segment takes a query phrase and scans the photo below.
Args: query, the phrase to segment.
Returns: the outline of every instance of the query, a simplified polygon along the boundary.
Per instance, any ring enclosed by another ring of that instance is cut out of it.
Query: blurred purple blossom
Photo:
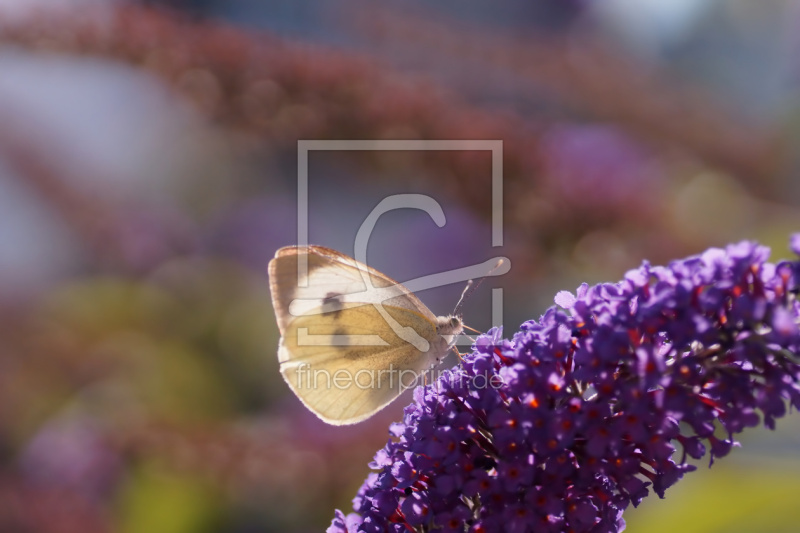
[[[732,436],[761,422],[774,429],[776,419],[787,414],[786,403],[800,406],[800,366],[797,361],[800,339],[797,324],[800,307],[794,295],[798,282],[798,262],[767,263],[768,248],[744,241],[659,267],[645,263],[616,284],[582,285],[574,296],[560,293],[556,300],[566,309],[550,308],[539,321],[526,321],[510,341],[501,339],[499,329],[480,336],[464,362],[431,386],[415,389],[415,403],[406,408],[404,422],[390,426],[391,439],[370,464],[373,469],[354,500],[354,514],[337,513],[328,533],[356,531],[426,531],[435,526],[445,531],[617,532],[624,529],[623,511],[631,504],[636,506],[652,491],[661,496],[686,473],[696,469],[688,459],[725,457],[736,444]],[[799,253],[797,236],[792,238],[792,250]]]
[[[287,196],[275,194],[268,197],[261,197],[236,205],[221,217],[210,231],[208,247],[214,251],[236,259],[259,270],[272,258],[276,249],[293,241],[296,237],[297,208],[294,200]]]
[[[23,450],[19,462],[21,473],[30,484],[51,488],[56,487],[78,494],[91,501],[100,501],[111,496],[110,491],[116,483],[122,464],[121,457],[108,440],[103,431],[96,423],[89,419],[59,419],[44,425]]]
[[[552,129],[543,136],[541,148],[547,175],[558,196],[574,204],[595,209],[601,206],[608,209],[617,209],[621,206],[644,208],[642,204],[649,196],[643,192],[658,188],[664,173],[652,155],[648,154],[647,150],[620,130],[612,126],[598,126],[562,125]]]

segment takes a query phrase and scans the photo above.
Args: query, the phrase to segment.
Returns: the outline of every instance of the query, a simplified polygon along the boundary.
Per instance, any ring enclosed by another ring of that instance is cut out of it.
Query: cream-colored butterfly
[[[374,269],[334,250],[319,246],[295,247],[280,248],[269,265],[270,289],[281,338],[278,353],[281,373],[292,390],[307,407],[325,422],[336,425],[352,424],[365,420],[389,404],[407,388],[416,384],[418,376],[445,358],[464,326],[460,316],[435,316],[409,289]]]

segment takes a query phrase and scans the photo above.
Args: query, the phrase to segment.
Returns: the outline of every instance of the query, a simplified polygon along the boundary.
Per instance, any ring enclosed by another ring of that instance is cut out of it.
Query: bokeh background
[[[546,310],[556,292],[586,282],[615,281],[646,258],[657,264],[748,237],[772,246],[775,259],[787,257],[788,235],[800,228],[800,59],[800,3],[796,0],[538,0],[375,3],[362,0],[183,0],[142,2],[102,0],[0,0],[0,533],[234,533],[322,531],[338,507],[347,510],[375,451],[386,443],[388,424],[401,418],[405,398],[358,426],[333,428],[317,420],[292,397],[279,375],[275,353],[278,340],[265,266],[278,247],[296,242],[298,139],[498,139],[504,142],[504,247],[491,249],[490,158],[488,152],[313,152],[309,164],[310,240],[352,254],[354,234],[368,212],[386,195],[407,192],[430,194],[442,204],[449,223],[439,229],[422,212],[394,212],[381,219],[370,241],[369,263],[400,281],[505,255],[513,262],[509,275],[488,281],[464,307],[466,322],[483,331],[491,326],[490,289],[504,288],[506,333]],[[670,489],[664,502],[653,497],[628,514],[629,531],[796,532],[800,511],[800,420],[790,417],[775,431],[750,431],[733,454]],[[451,310],[463,286],[448,286],[419,295],[438,314]]]

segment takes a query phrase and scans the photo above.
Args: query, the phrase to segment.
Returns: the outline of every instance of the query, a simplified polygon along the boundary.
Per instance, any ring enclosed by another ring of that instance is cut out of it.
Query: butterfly
[[[453,347],[464,327],[460,315],[436,316],[407,288],[380,272],[346,255],[326,247],[312,245],[283,247],[277,251],[268,268],[272,301],[281,337],[278,349],[280,371],[289,386],[305,406],[325,422],[336,425],[354,424],[367,419],[388,405],[406,389],[415,385],[420,375],[441,361]]]

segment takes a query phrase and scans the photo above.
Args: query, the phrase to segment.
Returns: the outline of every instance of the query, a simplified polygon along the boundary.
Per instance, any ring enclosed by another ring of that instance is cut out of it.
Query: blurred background
[[[556,292],[587,282],[616,281],[645,259],[660,263],[747,238],[772,246],[775,260],[788,256],[788,235],[800,228],[800,63],[799,0],[549,0],[488,3],[471,0],[407,1],[393,6],[360,0],[182,0],[141,2],[102,0],[0,0],[0,533],[223,533],[324,531],[337,507],[347,510],[376,450],[386,444],[388,424],[401,418],[407,396],[362,425],[334,428],[320,422],[293,397],[279,375],[275,353],[278,340],[265,267],[277,248],[297,239],[297,141],[303,139],[492,139],[504,142],[504,247],[491,248],[491,161],[489,152],[312,152],[309,161],[309,240],[352,255],[355,232],[376,203],[389,194],[413,192],[432,195],[444,208],[448,224],[440,229],[421,211],[392,212],[380,220],[370,241],[369,264],[401,281],[506,254],[513,264],[509,275],[489,280],[463,308],[468,325],[489,329],[491,288],[503,288],[506,334],[545,311]],[[668,492],[665,502],[653,497],[627,515],[630,531],[796,531],[800,510],[793,500],[800,487],[800,421],[789,416],[774,433],[758,429],[742,436],[743,446],[706,473],[704,466]],[[463,285],[426,291],[419,296],[439,315],[451,311]]]

